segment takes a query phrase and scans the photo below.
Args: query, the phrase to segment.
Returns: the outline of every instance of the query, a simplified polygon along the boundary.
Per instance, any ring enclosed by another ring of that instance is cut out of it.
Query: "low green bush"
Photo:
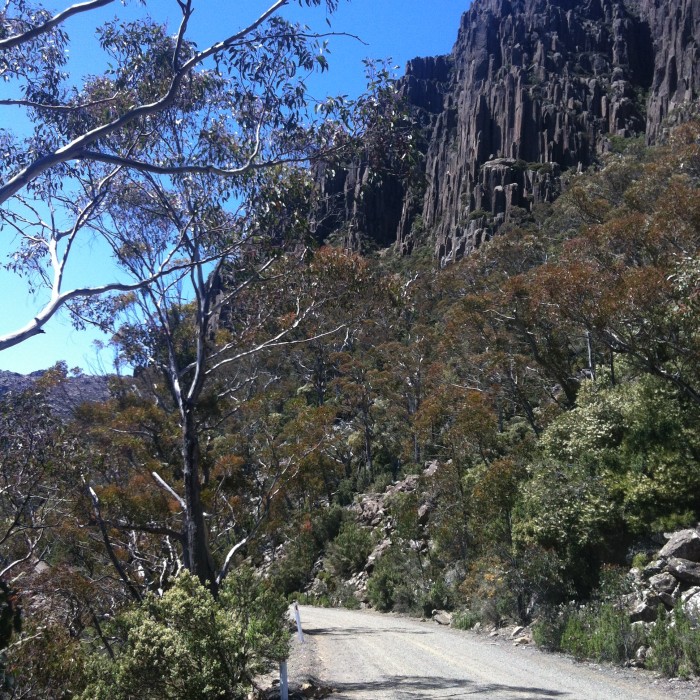
[[[452,627],[463,630],[468,630],[473,628],[476,624],[480,622],[480,614],[470,609],[465,609],[454,614],[452,621]]]
[[[694,675],[700,675],[700,628],[678,604],[671,614],[667,616],[661,609],[654,627],[649,636],[651,651],[647,662],[649,667],[669,677],[690,677]]]
[[[562,638],[568,622],[570,610],[565,606],[560,606],[556,607],[548,607],[542,610],[538,618],[532,626],[533,641],[538,646],[551,651],[560,651],[562,648]]]
[[[638,552],[633,556],[631,564],[633,568],[637,568],[642,569],[649,563],[650,559],[649,555],[643,552]]]
[[[533,638],[536,644],[550,650],[568,652],[577,658],[611,662],[620,664],[634,658],[637,649],[646,643],[645,632],[631,624],[627,611],[610,602],[599,603],[594,601],[585,605],[576,607],[570,605],[544,611],[533,626]]]
[[[437,579],[421,597],[420,603],[424,616],[429,617],[434,609],[446,610],[450,610],[454,608],[455,602],[455,594],[453,589],[447,584],[443,578]]]
[[[600,605],[593,604],[581,607],[568,621],[562,636],[562,649],[580,658],[589,658],[598,661],[606,661],[620,664],[634,658],[636,651],[645,641],[644,631],[631,625],[628,612],[610,603],[604,603]]]
[[[334,607],[340,607],[352,610],[358,610],[361,606],[360,602],[355,594],[355,590],[352,586],[345,584],[340,584],[331,597],[331,601]]]
[[[329,608],[334,606],[330,597],[326,594],[318,594],[303,592],[296,592],[289,595],[287,599],[290,604],[295,602],[301,605],[306,605]]]

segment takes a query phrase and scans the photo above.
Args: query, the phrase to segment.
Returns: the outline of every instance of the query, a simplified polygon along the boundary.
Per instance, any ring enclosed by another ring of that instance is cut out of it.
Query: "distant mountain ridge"
[[[399,86],[425,132],[424,189],[408,190],[389,177],[374,185],[366,165],[358,164],[322,182],[324,193],[344,197],[348,230],[359,232],[347,239],[352,246],[363,236],[381,246],[394,245],[407,254],[427,230],[437,257],[444,263],[467,254],[520,212],[556,198],[562,189],[561,172],[588,166],[622,138],[643,136],[649,145],[659,142],[667,127],[699,112],[700,80],[700,0],[476,0],[462,18],[456,43],[450,56],[412,59]]]

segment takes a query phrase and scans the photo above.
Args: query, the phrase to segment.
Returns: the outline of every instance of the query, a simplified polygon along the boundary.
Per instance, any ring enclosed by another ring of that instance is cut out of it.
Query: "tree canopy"
[[[25,325],[0,338],[0,349],[10,347],[37,333],[58,310],[67,305],[79,320],[81,303],[110,293],[141,289],[159,277],[188,263],[179,236],[159,240],[162,254],[158,265],[131,276],[106,266],[104,282],[82,285],[73,261],[77,247],[87,238],[100,252],[123,264],[124,241],[101,225],[112,206],[124,208],[137,191],[156,182],[181,185],[196,178],[219,190],[219,199],[244,204],[260,184],[258,174],[273,166],[305,162],[316,150],[334,147],[340,124],[322,117],[314,123],[304,80],[310,71],[327,69],[322,36],[284,19],[282,12],[291,0],[258,3],[256,14],[237,6],[222,25],[221,39],[200,48],[189,29],[198,0],[171,0],[171,17],[177,18],[174,29],[147,12],[146,4],[134,0],[131,5],[145,7],[141,17],[128,21],[117,18],[94,29],[104,65],[83,78],[66,72],[67,48],[71,46],[71,19],[79,14],[86,16],[115,1],[96,0],[73,5],[54,15],[42,6],[21,0],[7,2],[0,15],[0,72],[10,97],[0,100],[4,114],[21,114],[17,129],[0,129],[3,156],[0,168],[0,227],[10,253],[4,268],[26,278],[30,290],[37,292],[39,310]],[[331,13],[337,0],[298,0],[301,6],[325,4]]]

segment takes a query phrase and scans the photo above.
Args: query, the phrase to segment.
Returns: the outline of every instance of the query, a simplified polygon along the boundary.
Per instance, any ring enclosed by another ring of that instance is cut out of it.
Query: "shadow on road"
[[[534,687],[513,686],[501,684],[479,684],[467,679],[457,678],[391,676],[375,681],[344,683],[335,683],[333,687],[333,695],[363,698],[369,698],[382,691],[401,691],[401,698],[425,698],[427,692],[431,692],[430,697],[441,698],[452,698],[485,695],[491,697],[505,698],[511,695],[518,698],[534,700],[546,698],[558,698],[566,696],[565,692]],[[434,691],[443,691],[447,694],[434,695]]]
[[[400,634],[423,635],[430,634],[430,631],[418,631],[413,628],[402,628],[380,629],[365,627],[331,628],[309,628],[303,627],[304,635],[315,636],[321,635],[332,636],[378,635],[381,634]]]

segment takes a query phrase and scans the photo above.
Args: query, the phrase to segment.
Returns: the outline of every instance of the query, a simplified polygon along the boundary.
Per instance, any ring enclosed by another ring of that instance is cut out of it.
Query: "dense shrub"
[[[302,532],[293,540],[287,543],[283,557],[274,562],[271,573],[274,588],[286,596],[303,590],[309,581],[313,567],[320,550],[315,540],[310,532]]]
[[[152,595],[120,616],[112,626],[111,634],[119,638],[119,643],[111,645],[112,658],[106,653],[94,653],[87,666],[88,682],[80,700],[131,700],[136,697],[152,700],[241,700],[247,697],[253,677],[268,670],[272,663],[287,658],[289,635],[285,625],[286,602],[257,579],[249,569],[231,575],[224,584],[217,599],[189,573],[179,575],[173,588],[160,597]]]
[[[537,644],[551,650],[568,652],[581,660],[585,658],[616,663],[623,663],[635,657],[637,649],[647,642],[644,630],[631,624],[625,603],[626,596],[631,590],[631,581],[624,570],[616,567],[604,567],[601,571],[599,585],[590,601],[583,605],[568,604],[544,609],[533,627],[533,638]]]
[[[467,575],[460,588],[471,610],[478,615],[482,623],[492,626],[499,627],[504,619],[515,617],[515,605],[514,592],[510,584],[508,573],[508,564],[502,559],[494,554],[477,558],[472,562]]]
[[[631,625],[628,612],[609,603],[605,603],[598,607],[584,608],[578,616],[584,636],[576,638],[574,629],[565,630],[563,641],[564,650],[568,650],[567,640],[570,640],[572,654],[574,648],[581,648],[587,657],[600,661],[608,661],[616,663],[622,663],[634,657],[635,653],[644,640],[644,633]]]
[[[654,626],[648,634],[641,628],[631,624],[626,610],[610,602],[601,603],[595,601],[582,606],[570,605],[544,611],[533,628],[533,638],[538,645],[551,650],[568,652],[577,658],[622,663],[634,658],[637,650],[642,646],[650,646],[650,652],[647,658],[647,666],[669,677],[688,677],[700,674],[700,629],[687,614],[679,604],[670,616],[662,608]]]
[[[363,569],[373,546],[371,532],[366,528],[360,526],[353,521],[349,520],[344,522],[337,537],[327,546],[327,561],[336,576],[346,579]]]
[[[284,556],[275,562],[271,571],[271,578],[274,588],[286,597],[304,590],[311,578],[314,565],[322,553],[327,543],[338,535],[342,518],[342,507],[334,506],[323,511],[312,519],[307,519],[303,521],[297,535],[286,542]]]
[[[562,639],[569,617],[569,610],[565,607],[546,607],[540,613],[539,617],[533,625],[532,630],[533,639],[536,645],[545,649],[552,651],[560,651],[562,647]]]
[[[368,581],[368,593],[371,604],[380,611],[387,611],[394,610],[402,612],[420,611],[421,586],[422,576],[414,556],[410,553],[403,552],[399,547],[392,547],[379,559]]]
[[[453,617],[451,626],[457,629],[466,630],[474,628],[476,624],[480,622],[480,614],[469,609],[457,611]]]

